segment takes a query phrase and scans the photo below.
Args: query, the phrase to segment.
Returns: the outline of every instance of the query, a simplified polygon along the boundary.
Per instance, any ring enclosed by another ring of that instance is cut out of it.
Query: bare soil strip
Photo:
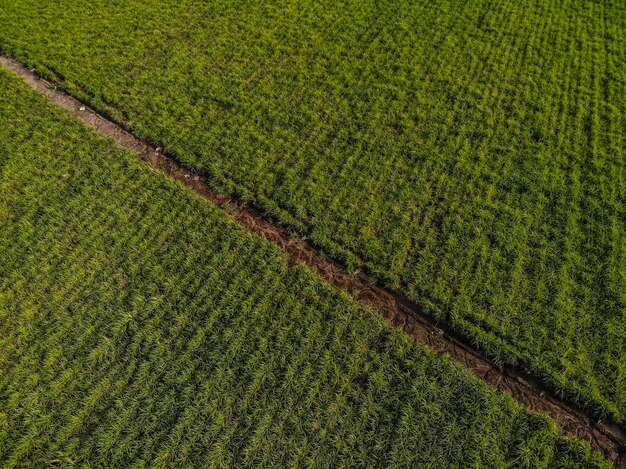
[[[500,366],[485,358],[467,341],[451,330],[425,315],[417,304],[388,289],[378,286],[364,273],[352,276],[339,264],[325,257],[306,241],[265,219],[261,213],[229,196],[216,193],[201,177],[190,172],[168,157],[161,153],[160,149],[138,139],[118,125],[92,110],[85,104],[61,91],[58,87],[37,76],[34,70],[29,70],[16,60],[0,55],[0,66],[19,75],[33,88],[45,94],[50,100],[113,140],[121,147],[129,150],[164,173],[189,187],[203,197],[217,204],[233,218],[253,232],[276,244],[288,254],[292,263],[301,262],[314,269],[333,286],[349,293],[355,298],[371,307],[384,317],[391,326],[402,330],[418,342],[428,347],[439,355],[445,355],[464,366],[493,388],[511,395],[515,400],[528,409],[550,415],[566,435],[588,442],[619,468],[626,468],[626,431],[612,422],[598,420],[586,412],[560,400],[538,380],[523,370],[514,367]]]

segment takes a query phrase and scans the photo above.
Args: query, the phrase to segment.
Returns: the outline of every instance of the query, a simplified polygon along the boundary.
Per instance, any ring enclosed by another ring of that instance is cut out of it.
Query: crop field
[[[231,221],[220,209],[142,163],[52,105],[10,73],[0,70],[0,375],[0,463],[3,467],[66,466],[114,467],[171,466],[234,467],[253,465],[284,467],[408,467],[605,467],[605,463],[587,446],[561,436],[551,420],[526,411],[445,359],[433,355],[390,328],[364,307],[329,287],[306,267],[288,267],[285,253]]]
[[[207,177],[214,188],[251,202],[275,220],[309,237],[314,244],[353,269],[366,269],[377,281],[394,287],[469,338],[491,357],[506,364],[521,364],[569,399],[622,424],[626,422],[626,105],[626,3],[618,1],[562,0],[448,0],[338,1],[282,0],[269,2],[164,0],[41,2],[33,0],[0,0],[0,48],[124,125],[140,137],[151,140],[184,165]]]

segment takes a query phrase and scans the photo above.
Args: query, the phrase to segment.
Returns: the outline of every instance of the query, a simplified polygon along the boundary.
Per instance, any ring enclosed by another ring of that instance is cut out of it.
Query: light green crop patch
[[[440,0],[280,0],[271,2],[219,0],[66,1],[0,0],[0,48],[51,78],[63,80],[67,89],[161,146],[183,164],[208,177],[215,188],[253,202],[281,222],[308,235],[319,247],[354,268],[366,267],[375,277],[419,302],[430,314],[446,321],[500,362],[524,365],[559,392],[599,413],[626,424],[626,108],[626,7],[624,2],[577,0]]]
[[[0,69],[0,463],[4,467],[24,466],[159,467],[185,466],[212,467],[272,466],[279,467],[598,467],[607,465],[586,445],[564,438],[549,419],[525,411],[447,360],[432,355],[302,267],[288,268],[285,256],[271,244],[245,231],[216,207],[137,160],[50,104],[15,77]]]

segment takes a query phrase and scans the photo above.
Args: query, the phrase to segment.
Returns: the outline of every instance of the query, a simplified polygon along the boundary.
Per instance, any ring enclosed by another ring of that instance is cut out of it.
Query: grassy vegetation
[[[193,464],[212,467],[270,466],[285,467],[408,467],[599,467],[605,464],[584,445],[562,437],[550,420],[523,410],[446,360],[436,357],[384,325],[375,315],[331,288],[305,267],[287,267],[286,256],[274,246],[244,230],[211,204],[143,164],[49,104],[17,78],[0,69],[0,397],[0,466],[86,465],[93,467],[164,467]]]
[[[420,302],[433,315],[447,321],[498,360],[527,366],[561,392],[625,424],[626,420],[626,177],[625,173],[626,9],[624,2],[579,0],[373,1],[278,0],[273,2],[136,0],[45,3],[33,0],[0,0],[0,47],[50,77],[63,80],[70,91],[128,125],[135,133],[156,142],[186,165],[209,177],[217,189],[250,200],[285,224],[303,232],[325,250],[355,268],[365,265],[375,276]]]

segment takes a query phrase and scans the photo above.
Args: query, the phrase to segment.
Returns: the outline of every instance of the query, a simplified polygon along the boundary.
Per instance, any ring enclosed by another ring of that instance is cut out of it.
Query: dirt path
[[[425,345],[439,355],[447,355],[454,361],[461,364],[492,387],[511,396],[524,407],[550,415],[566,435],[589,442],[591,446],[599,450],[618,468],[626,468],[626,431],[612,422],[599,421],[586,412],[559,400],[548,388],[521,369],[506,366],[500,367],[482,356],[468,341],[423,313],[417,304],[392,291],[375,285],[366,274],[360,273],[355,277],[349,275],[341,265],[328,259],[304,241],[267,220],[255,209],[240,203],[233,198],[215,193],[202,178],[189,172],[174,161],[161,153],[159,149],[137,139],[121,127],[95,112],[86,105],[65,93],[52,84],[38,77],[35,72],[27,69],[20,62],[0,55],[0,66],[19,75],[33,88],[44,93],[52,102],[65,109],[101,133],[113,139],[121,147],[131,151],[169,176],[181,182],[205,198],[218,204],[231,216],[253,232],[276,244],[288,254],[292,263],[301,262],[313,268],[328,282],[336,288],[346,291],[381,314],[392,327],[401,329],[421,344]]]

